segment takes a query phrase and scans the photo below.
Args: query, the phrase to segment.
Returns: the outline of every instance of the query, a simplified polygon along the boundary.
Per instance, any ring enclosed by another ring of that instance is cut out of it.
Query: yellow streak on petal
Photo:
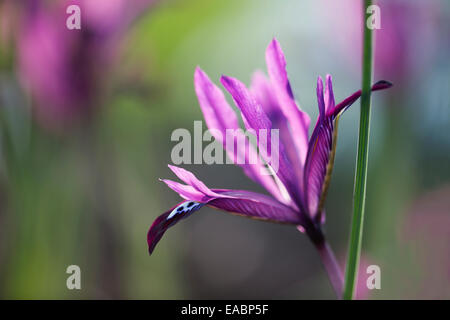
[[[338,124],[340,115],[341,114],[337,115],[334,124],[334,128],[332,140],[332,148],[330,152],[330,157],[327,166],[326,172],[319,202],[318,209],[317,213],[319,217],[322,213],[324,207],[325,201],[330,183],[331,179],[332,172],[333,170],[335,157],[337,142],[338,128]]]

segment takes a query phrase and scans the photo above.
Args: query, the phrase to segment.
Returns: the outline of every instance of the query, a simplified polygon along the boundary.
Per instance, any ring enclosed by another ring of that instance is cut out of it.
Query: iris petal
[[[242,82],[234,78],[226,76],[221,76],[221,82],[233,98],[236,104],[241,111],[246,120],[247,125],[256,132],[259,151],[266,150],[262,155],[267,163],[271,166],[271,161],[277,157],[279,167],[276,174],[285,187],[291,197],[299,208],[302,206],[302,199],[301,199],[295,174],[289,161],[282,143],[278,143],[278,146],[272,145],[271,141],[272,132],[271,134],[272,124],[262,107]],[[264,140],[261,139],[261,132],[268,133]]]
[[[292,135],[288,119],[285,116],[281,110],[275,91],[269,79],[260,71],[256,71],[252,77],[252,81],[250,90],[269,118],[271,119],[273,128],[279,129],[280,137],[281,141],[284,146],[289,146],[284,148],[286,155],[296,176],[296,181],[302,181],[303,169],[302,171],[303,165],[295,147],[288,147],[291,146],[295,146],[296,140]]]
[[[306,158],[308,143],[308,134],[310,119],[307,113],[302,111],[298,106],[293,95],[286,69],[286,61],[280,45],[276,39],[274,38],[267,48],[266,53],[266,62],[269,76],[277,97],[281,111],[289,121],[296,148],[302,163],[303,164]]]
[[[203,191],[206,193],[201,193],[192,185],[185,185],[168,180],[163,180],[167,185],[182,196],[186,200],[157,217],[149,230],[147,238],[149,247],[149,253],[152,253],[156,245],[166,231],[168,229],[205,205],[218,209],[223,210],[229,213],[253,219],[279,223],[298,225],[304,224],[303,216],[299,216],[297,211],[269,196],[253,192],[242,190],[216,189],[209,189],[189,171],[176,167],[172,166],[172,170],[182,176],[185,181],[198,186],[200,182],[204,186]],[[190,193],[196,200],[188,198]]]
[[[197,66],[194,76],[194,82],[196,94],[207,125],[216,140],[222,143],[230,159],[242,167],[246,175],[256,182],[260,184],[271,194],[280,201],[287,203],[290,202],[285,199],[271,176],[264,174],[267,170],[260,160],[253,164],[249,159],[257,159],[257,152],[253,145],[249,144],[247,139],[240,130],[237,118],[235,113],[226,100],[222,91],[213,83],[202,69]],[[236,140],[231,144],[227,145],[225,138],[229,129],[234,130],[235,134],[232,139]],[[245,141],[248,147],[243,150],[236,147],[238,141]],[[238,163],[238,159],[244,159],[242,164]],[[233,148],[228,147],[231,145]]]
[[[331,153],[333,146],[334,139],[336,139],[335,130],[335,119],[351,105],[361,96],[361,90],[357,91],[334,107],[334,97],[331,76],[327,75],[326,81],[325,98],[323,94],[323,83],[321,78],[319,77],[317,85],[317,93],[319,109],[319,116],[311,137],[309,141],[308,150],[304,171],[304,182],[306,207],[310,216],[318,222],[324,221],[319,204],[323,201],[322,196],[324,191],[324,182],[332,160]],[[393,85],[385,81],[380,81],[372,86],[372,91],[387,89]]]
[[[173,207],[155,219],[147,234],[147,238],[149,254],[151,254],[158,243],[166,231],[169,228],[190,215],[194,212],[200,209],[204,204],[196,202],[190,200],[186,200]],[[187,205],[191,203],[195,204],[191,206]]]

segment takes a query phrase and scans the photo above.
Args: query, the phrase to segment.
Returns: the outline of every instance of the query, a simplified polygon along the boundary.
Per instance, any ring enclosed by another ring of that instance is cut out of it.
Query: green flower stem
[[[366,26],[368,15],[366,9],[372,4],[371,0],[364,0],[363,25],[364,32],[363,53],[362,89],[359,134],[354,190],[354,200],[349,249],[345,279],[343,298],[348,300],[353,299],[355,286],[358,273],[363,229],[366,189],[369,141],[370,121],[371,94],[372,70],[373,61],[372,57],[373,49],[373,33],[371,29]]]
[[[342,299],[343,281],[344,283],[342,274],[341,269],[332,249],[329,245],[327,241],[324,240],[323,242],[315,244],[323,264],[329,278],[331,284],[335,292],[338,299]]]

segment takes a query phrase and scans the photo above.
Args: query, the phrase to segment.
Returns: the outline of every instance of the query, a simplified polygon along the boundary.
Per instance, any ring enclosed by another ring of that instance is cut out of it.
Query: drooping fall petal
[[[199,209],[203,206],[203,204],[188,200],[186,200],[173,207],[161,215],[157,218],[155,220],[149,230],[147,237],[148,246],[149,254],[153,254],[152,253],[155,247],[164,234],[166,230]]]
[[[253,192],[241,190],[217,189],[210,189],[191,172],[182,168],[171,165],[169,167],[186,185],[181,184],[170,180],[163,180],[167,185],[186,199],[197,201],[226,211],[232,211],[235,213],[252,217],[284,223],[295,223],[300,222],[298,214],[291,208],[283,204],[269,196]],[[231,201],[214,202],[218,199],[227,199]],[[231,210],[233,204],[237,210]],[[222,202],[224,206],[219,205]],[[229,206],[224,205],[229,203]]]
[[[209,189],[189,171],[171,165],[171,169],[182,179],[190,185],[185,185],[169,180],[163,180],[167,185],[182,196],[186,200],[159,216],[152,225],[148,233],[148,242],[150,255],[152,253],[157,243],[161,238],[166,230],[199,209],[205,205],[231,213],[253,219],[273,222],[300,225],[304,222],[297,212],[288,206],[284,205],[275,199],[269,196],[253,192],[241,190],[215,189]],[[188,199],[189,195],[196,199]],[[200,188],[203,192],[199,191]]]

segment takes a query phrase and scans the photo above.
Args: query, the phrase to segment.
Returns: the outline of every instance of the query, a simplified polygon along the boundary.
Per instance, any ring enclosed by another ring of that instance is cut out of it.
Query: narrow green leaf
[[[354,187],[354,197],[352,222],[346,272],[343,299],[353,299],[355,286],[358,273],[362,239],[366,191],[367,173],[370,124],[371,90],[373,57],[373,33],[371,29],[367,27],[366,22],[369,16],[366,9],[373,4],[371,0],[364,0],[363,15],[364,16],[363,23],[364,34],[363,53],[362,88],[360,118],[357,158]]]

